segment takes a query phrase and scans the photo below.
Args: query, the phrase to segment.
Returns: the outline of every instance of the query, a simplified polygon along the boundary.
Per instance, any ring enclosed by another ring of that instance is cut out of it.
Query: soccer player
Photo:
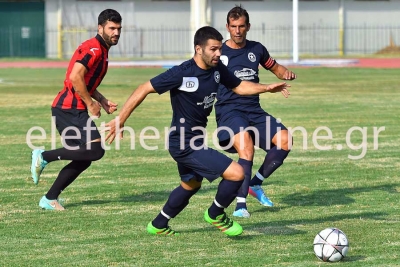
[[[215,97],[220,83],[231,89],[236,93],[252,95],[267,92],[281,92],[287,97],[289,93],[287,89],[288,85],[284,82],[268,85],[242,81],[236,77],[219,61],[223,36],[216,30],[208,25],[197,30],[194,37],[194,47],[195,53],[192,59],[185,61],[180,65],[174,67],[142,84],[133,92],[124,105],[118,117],[105,125],[108,132],[106,139],[111,143],[119,132],[121,138],[123,133],[119,131],[133,111],[141,104],[148,94],[153,93],[162,94],[169,91],[173,114],[168,144],[170,154],[176,162],[181,181],[179,186],[172,191],[166,203],[159,214],[147,226],[147,231],[152,234],[165,235],[176,235],[177,233],[169,227],[169,220],[179,214],[188,204],[190,199],[200,188],[204,177],[211,182],[222,176],[214,201],[204,214],[204,220],[229,236],[235,236],[242,233],[242,227],[228,217],[224,211],[235,198],[244,178],[243,168],[239,164],[223,154],[211,148],[204,147],[205,129],[207,122],[207,118],[212,110]]]
[[[257,199],[263,206],[273,206],[271,200],[265,195],[261,185],[283,162],[290,150],[292,139],[286,127],[261,108],[258,95],[244,96],[236,94],[221,83],[217,96],[217,102],[215,103],[217,127],[227,127],[233,131],[233,137],[225,131],[219,131],[218,136],[221,146],[229,152],[238,153],[239,157],[238,163],[244,168],[245,178],[237,197],[237,204],[233,215],[239,217],[250,217],[246,204],[246,199],[248,192]],[[250,28],[249,13],[239,5],[228,11],[226,28],[230,35],[230,39],[223,43],[221,61],[240,79],[255,83],[259,83],[259,65],[275,74],[280,80],[292,80],[296,78],[296,74],[276,62],[270,55],[266,48],[261,43],[245,39]],[[255,176],[251,180],[251,175],[254,153],[254,145],[258,146],[268,153]],[[233,142],[233,146],[227,145]]]
[[[103,96],[97,89],[107,72],[108,64],[108,52],[111,46],[116,45],[120,37],[122,18],[116,10],[106,9],[98,15],[98,32],[96,36],[82,43],[75,51],[69,63],[64,82],[64,87],[55,98],[52,104],[52,115],[55,119],[57,129],[63,139],[63,148],[47,151],[37,149],[32,151],[32,160],[31,171],[33,182],[38,185],[40,175],[47,164],[57,160],[71,160],[61,171],[48,192],[40,199],[39,206],[47,210],[64,210],[63,206],[59,203],[58,198],[62,191],[66,189],[80,174],[90,166],[92,162],[101,159],[105,152],[101,144],[101,136],[93,120],[89,117],[89,113],[95,117],[100,117],[101,106],[109,115],[117,109],[117,105]]]

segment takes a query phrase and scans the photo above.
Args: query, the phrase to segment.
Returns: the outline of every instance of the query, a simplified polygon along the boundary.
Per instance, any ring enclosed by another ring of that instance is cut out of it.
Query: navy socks
[[[152,222],[153,226],[160,229],[168,227],[168,223],[170,219],[178,215],[189,203],[189,199],[195,194],[196,194],[200,187],[194,190],[186,190],[180,185],[171,192],[169,197],[166,203],[161,211],[157,216]]]
[[[250,182],[250,186],[261,185],[264,179],[264,178],[268,178],[272,173],[282,165],[284,160],[288,155],[290,151],[282,150],[284,149],[278,149],[275,145],[267,154],[263,163],[260,168],[258,172],[253,178]]]
[[[248,194],[249,183],[250,183],[251,178],[251,174],[253,162],[240,158],[237,162],[243,167],[245,175],[242,185],[238,192],[236,210],[242,209],[243,208],[247,209],[246,202],[246,198]]]
[[[213,203],[209,209],[208,208],[208,213],[211,219],[216,219],[217,216],[222,214],[224,213],[224,209],[228,207],[233,201],[236,197],[241,186],[243,182],[244,181],[232,181],[224,179],[219,184],[217,193]]]

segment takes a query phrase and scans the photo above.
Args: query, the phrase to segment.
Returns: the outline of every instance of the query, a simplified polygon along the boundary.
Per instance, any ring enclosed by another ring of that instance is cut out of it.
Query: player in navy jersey
[[[40,175],[47,164],[57,160],[71,160],[60,172],[49,191],[40,199],[39,206],[44,209],[51,210],[64,210],[63,206],[59,203],[58,198],[62,191],[68,186],[85,170],[90,166],[92,162],[101,159],[105,152],[101,145],[101,136],[93,120],[89,117],[89,113],[95,117],[100,117],[100,111],[102,107],[109,115],[117,109],[117,105],[103,96],[97,89],[107,72],[108,64],[108,52],[110,47],[117,44],[120,36],[122,18],[116,10],[106,9],[98,15],[98,35],[82,43],[75,51],[69,63],[63,88],[54,99],[52,106],[52,113],[58,131],[63,138],[63,147],[58,149],[46,151],[37,149],[32,152],[31,174],[34,183],[38,184]]]
[[[170,93],[171,104],[173,112],[168,147],[170,154],[176,162],[181,181],[180,185],[172,191],[166,203],[159,214],[147,226],[147,231],[152,234],[167,235],[176,235],[177,233],[169,227],[169,220],[179,214],[188,204],[190,199],[200,188],[204,176],[210,183],[222,175],[222,180],[219,184],[217,192],[212,205],[205,211],[204,216],[205,221],[216,227],[228,236],[235,236],[242,233],[242,226],[228,218],[224,210],[235,198],[244,178],[243,168],[239,164],[223,154],[211,148],[205,147],[204,138],[204,131],[207,124],[207,118],[212,110],[215,97],[220,83],[231,89],[236,93],[252,95],[267,92],[281,92],[287,96],[289,93],[287,89],[288,85],[284,82],[270,85],[259,84],[243,81],[236,77],[219,61],[223,37],[217,30],[208,26],[197,29],[194,39],[194,45],[195,53],[192,59],[172,68],[141,85],[133,92],[124,105],[118,117],[106,124],[107,134],[106,138],[111,144],[117,135],[122,136],[120,131],[131,114],[150,93],[162,94],[166,92]]]
[[[238,163],[244,168],[245,178],[242,186],[238,193],[234,216],[249,218],[250,214],[247,209],[246,200],[248,193],[257,198],[260,203],[265,206],[274,206],[269,198],[265,195],[261,185],[264,179],[268,178],[283,162],[291,149],[292,139],[286,127],[261,108],[258,95],[244,96],[236,94],[222,84],[219,89],[215,106],[217,127],[227,127],[233,131],[234,136],[229,135],[227,131],[219,131],[218,137],[222,147],[232,153],[238,153],[239,157]],[[294,73],[276,62],[261,43],[245,39],[250,28],[249,15],[241,6],[237,6],[228,11],[226,28],[230,34],[230,39],[223,43],[221,60],[238,78],[255,83],[259,83],[259,66],[274,73],[280,80],[292,80],[297,77]],[[254,144],[267,152],[265,159],[255,176],[251,180],[251,172],[254,154]]]

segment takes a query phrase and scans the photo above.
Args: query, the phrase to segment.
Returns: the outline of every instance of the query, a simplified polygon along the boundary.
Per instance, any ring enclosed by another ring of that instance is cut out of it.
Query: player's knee
[[[253,141],[249,133],[247,132],[241,132],[235,136],[233,145],[239,155],[239,157],[248,160],[253,160],[254,152],[254,146]]]
[[[200,186],[193,189],[191,193],[191,195],[194,195],[195,194],[200,190],[201,186],[200,184]]]
[[[293,139],[291,135],[288,130],[282,130],[275,134],[275,135],[273,138],[272,142],[278,147],[281,149],[288,151],[290,151],[292,147],[293,143]]]
[[[194,191],[195,194],[201,187],[202,182],[200,182],[195,179],[192,179],[186,182],[182,181],[181,180],[181,185],[185,190],[190,191]]]
[[[98,148],[100,149],[96,149],[93,154],[93,161],[95,161],[99,160],[104,156],[105,152],[106,151],[102,148]]]
[[[241,150],[236,149],[238,153],[239,157],[240,158],[245,159],[249,161],[252,161],[254,156],[254,148],[252,145],[251,147],[247,147]]]
[[[99,160],[104,156],[105,152],[105,151],[101,145],[101,142],[95,142],[91,144],[91,147],[89,151],[90,153],[90,159],[91,161],[95,161]]]
[[[106,151],[102,148],[97,151],[96,152],[95,158],[94,161],[99,160],[104,156],[105,152]]]
[[[234,181],[240,181],[244,180],[244,171],[243,167],[239,164],[236,162],[234,160],[228,168],[223,174],[222,177],[227,180]]]

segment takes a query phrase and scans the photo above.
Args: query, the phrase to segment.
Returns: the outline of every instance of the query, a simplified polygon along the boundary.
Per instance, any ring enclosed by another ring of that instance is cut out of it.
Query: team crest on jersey
[[[256,61],[256,57],[254,53],[250,52],[249,54],[248,52],[248,58],[251,62],[255,62]]]
[[[219,71],[215,71],[214,76],[214,80],[215,78],[216,83],[220,83],[220,75]]]
[[[183,77],[182,83],[180,87],[178,89],[182,91],[189,92],[194,92],[198,89],[199,85],[199,82],[197,77]]]
[[[229,60],[229,58],[225,55],[221,55],[220,57],[220,61],[226,66],[228,66]]]

